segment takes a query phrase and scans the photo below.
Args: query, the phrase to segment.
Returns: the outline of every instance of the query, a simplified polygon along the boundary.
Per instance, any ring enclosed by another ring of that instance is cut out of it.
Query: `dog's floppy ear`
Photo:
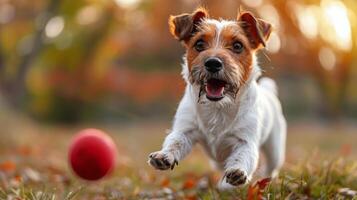
[[[169,25],[170,31],[173,36],[180,41],[188,41],[193,35],[197,30],[198,25],[201,23],[202,19],[208,17],[208,12],[203,7],[197,9],[191,14],[187,14],[187,13],[175,16],[170,16],[169,19]]]
[[[253,49],[257,49],[261,47],[261,45],[266,46],[266,42],[268,39],[272,30],[272,25],[269,23],[263,20],[254,17],[252,13],[248,12],[244,12],[240,14],[239,13],[238,21],[240,25],[243,29],[246,35],[249,39],[250,44]]]

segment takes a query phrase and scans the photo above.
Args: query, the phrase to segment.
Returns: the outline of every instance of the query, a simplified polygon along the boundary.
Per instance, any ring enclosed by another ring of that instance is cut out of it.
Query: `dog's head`
[[[253,66],[253,58],[256,51],[264,46],[271,32],[272,28],[270,24],[260,19],[255,18],[250,12],[239,13],[237,20],[231,21],[209,19],[207,10],[199,8],[191,14],[183,14],[175,16],[170,16],[169,21],[170,31],[175,38],[183,42],[186,49],[186,56],[189,73],[189,80],[191,84],[199,86],[200,90],[199,95],[205,94],[208,100],[213,101],[218,101],[227,96],[234,99],[240,87],[242,87],[249,78],[251,74]]]

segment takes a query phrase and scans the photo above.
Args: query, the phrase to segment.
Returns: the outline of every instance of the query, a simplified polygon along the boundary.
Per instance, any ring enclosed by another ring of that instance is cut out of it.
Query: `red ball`
[[[73,137],[69,150],[68,159],[69,157],[69,163],[75,174],[84,179],[93,181],[98,180],[102,178],[108,174],[114,169],[116,161],[116,152],[117,152],[115,144],[111,138],[106,134],[102,131],[95,129],[86,129],[81,131]]]

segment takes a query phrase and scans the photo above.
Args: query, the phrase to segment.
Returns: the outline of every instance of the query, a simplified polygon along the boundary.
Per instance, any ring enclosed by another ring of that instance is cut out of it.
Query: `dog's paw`
[[[246,184],[248,182],[248,178],[246,173],[243,171],[239,169],[229,169],[225,172],[225,176],[226,182],[234,186],[237,186]]]
[[[178,163],[176,159],[174,157],[172,153],[166,152],[158,151],[150,154],[149,157],[148,163],[155,168],[161,170],[174,169],[175,165],[178,165]]]

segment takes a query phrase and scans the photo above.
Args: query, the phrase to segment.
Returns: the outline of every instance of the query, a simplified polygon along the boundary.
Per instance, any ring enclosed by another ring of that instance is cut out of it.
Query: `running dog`
[[[275,82],[269,78],[260,78],[261,71],[256,58],[257,51],[264,47],[272,30],[271,24],[255,17],[249,12],[240,12],[236,20],[218,20],[209,18],[208,12],[203,8],[198,8],[193,13],[170,16],[169,21],[170,32],[177,40],[181,41],[186,49],[182,73],[183,77],[187,84],[184,95],[178,107],[171,132],[167,135],[161,150],[150,154],[148,163],[155,168],[161,170],[173,169],[191,150],[195,143],[199,143],[203,146],[209,156],[223,173],[222,182],[222,187],[243,185],[250,181],[257,168],[260,148],[266,156],[266,176],[275,177],[282,166],[285,158],[286,124],[280,103],[277,97],[277,88]]]

